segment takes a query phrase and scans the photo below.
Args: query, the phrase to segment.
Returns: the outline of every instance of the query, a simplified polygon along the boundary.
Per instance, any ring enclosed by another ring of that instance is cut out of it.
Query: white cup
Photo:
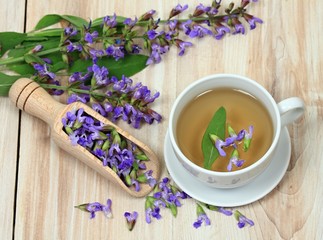
[[[172,147],[176,155],[178,160],[191,175],[205,184],[217,188],[232,188],[244,185],[251,181],[268,167],[276,150],[282,127],[293,122],[303,115],[305,108],[303,100],[297,97],[288,98],[282,101],[277,104],[273,98],[267,90],[255,81],[242,76],[230,74],[218,74],[205,77],[190,84],[176,99],[172,107],[169,119],[169,134]],[[230,172],[219,172],[208,170],[197,165],[188,159],[182,152],[179,147],[177,142],[176,131],[177,122],[182,111],[188,103],[200,94],[218,88],[230,88],[239,89],[252,95],[258,99],[266,108],[272,120],[274,133],[272,143],[268,150],[261,158],[251,165],[242,169]]]

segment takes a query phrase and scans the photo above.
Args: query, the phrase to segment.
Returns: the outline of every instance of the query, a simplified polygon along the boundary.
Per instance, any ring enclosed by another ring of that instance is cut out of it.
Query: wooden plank
[[[51,141],[48,127],[41,121],[23,113],[22,116],[20,160],[18,184],[17,211],[15,235],[19,239],[190,239],[320,239],[323,235],[322,225],[323,217],[321,213],[323,192],[322,166],[323,108],[322,84],[320,79],[323,74],[323,40],[318,30],[322,28],[323,20],[321,15],[314,13],[323,7],[322,1],[316,0],[305,3],[300,0],[288,1],[260,1],[252,6],[250,12],[262,18],[266,23],[244,36],[230,36],[220,41],[210,38],[193,41],[195,46],[189,50],[183,58],[179,58],[175,49],[165,55],[163,63],[150,67],[133,77],[134,81],[140,81],[161,92],[161,97],[153,107],[164,114],[164,120],[160,125],[146,126],[139,130],[130,129],[126,124],[119,123],[140,140],[147,142],[163,161],[163,141],[168,125],[169,112],[176,97],[188,84],[204,76],[216,73],[232,73],[245,75],[264,85],[277,101],[292,96],[299,96],[304,99],[308,108],[303,118],[289,127],[292,145],[292,155],[289,169],[281,184],[267,196],[261,200],[238,209],[252,219],[256,224],[253,228],[237,229],[235,218],[208,212],[212,222],[211,226],[196,230],[191,225],[196,220],[194,200],[184,201],[184,206],[180,209],[177,218],[173,218],[169,212],[162,211],[163,218],[148,225],[144,219],[144,199],[133,199],[83,164],[62,151]],[[93,2],[81,1],[43,1],[29,0],[27,12],[27,29],[30,30],[43,15],[49,13],[66,13],[80,16],[86,19],[98,17],[114,13],[132,17],[154,8],[165,19],[174,3],[170,1],[135,0],[131,2],[98,0]],[[107,198],[112,198],[114,219],[106,219],[99,213],[96,219],[89,221],[89,215],[73,208],[74,205],[94,201],[105,202]],[[140,216],[136,226],[131,233],[126,229],[123,212],[137,210]],[[195,1],[189,0],[190,5],[192,10]]]
[[[1,124],[0,135],[0,187],[1,191],[0,198],[0,203],[1,207],[0,212],[1,217],[0,222],[0,234],[2,239],[12,239],[14,220],[15,196],[16,178],[17,156],[19,124],[19,111],[6,97],[0,97],[0,120]],[[0,13],[1,17],[0,26],[0,31],[17,31],[22,32],[24,28],[24,1],[22,0],[12,1],[8,2],[4,0],[0,0]]]

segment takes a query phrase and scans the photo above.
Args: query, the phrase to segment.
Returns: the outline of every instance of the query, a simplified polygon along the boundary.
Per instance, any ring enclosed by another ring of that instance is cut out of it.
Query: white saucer
[[[291,144],[289,134],[287,128],[285,127],[281,130],[281,135],[276,152],[272,161],[266,170],[262,174],[257,177],[250,183],[241,187],[230,189],[218,189],[203,185],[200,181],[194,178],[182,165],[176,158],[176,156],[171,146],[168,130],[167,131],[164,144],[164,155],[167,168],[174,182],[184,191],[193,198],[199,201],[212,205],[224,207],[232,207],[244,205],[251,203],[260,199],[269,193],[276,187],[283,177],[288,167],[291,155]]]

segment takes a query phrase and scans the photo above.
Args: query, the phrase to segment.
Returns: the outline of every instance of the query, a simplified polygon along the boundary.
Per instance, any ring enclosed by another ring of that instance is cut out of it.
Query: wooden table
[[[142,141],[147,142],[157,154],[163,164],[163,176],[167,176],[163,154],[163,143],[168,124],[169,113],[176,96],[190,83],[206,75],[218,73],[232,73],[248,76],[263,85],[272,95],[278,101],[291,96],[299,96],[306,102],[306,111],[304,117],[288,127],[292,145],[292,155],[288,170],[282,181],[272,192],[262,199],[246,206],[236,208],[255,222],[255,227],[239,229],[234,218],[211,212],[207,212],[213,225],[195,230],[192,225],[196,218],[194,200],[187,200],[179,210],[177,218],[172,217],[169,211],[162,211],[162,219],[147,225],[144,216],[144,199],[133,199],[91,169],[59,149],[51,140],[49,129],[44,122],[18,110],[7,98],[0,98],[0,207],[0,239],[202,239],[323,239],[323,177],[323,86],[322,82],[323,68],[323,40],[321,32],[323,28],[323,2],[319,0],[306,1],[298,0],[286,0],[284,1],[261,1],[250,8],[249,12],[263,19],[265,23],[245,36],[237,35],[227,37],[220,41],[210,38],[194,41],[195,45],[183,58],[177,57],[177,51],[174,47],[161,64],[151,66],[133,77],[134,82],[142,81],[151,88],[161,92],[161,96],[152,107],[164,115],[163,123],[143,127],[139,130],[132,129],[120,122],[120,124]],[[153,1],[145,0],[121,1],[108,1],[100,0],[92,1],[0,0],[0,31],[30,31],[44,14],[53,13],[77,15],[86,19],[104,16],[115,12],[120,15],[133,17],[151,9],[156,9],[160,18],[166,18],[171,8],[176,4],[172,1]],[[112,198],[114,219],[108,219],[99,214],[91,221],[88,214],[77,210],[73,206],[83,203],[96,201],[105,202],[107,198]],[[135,210],[139,212],[139,218],[133,231],[129,232],[126,227],[123,212]],[[189,3],[191,12],[196,1],[190,0],[180,3]]]

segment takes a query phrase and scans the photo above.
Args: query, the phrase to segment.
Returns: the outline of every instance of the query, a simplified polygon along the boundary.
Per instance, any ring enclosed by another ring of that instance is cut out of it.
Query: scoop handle
[[[15,103],[18,108],[26,112],[43,120],[51,126],[53,125],[55,120],[55,116],[64,109],[67,105],[62,104],[57,101],[37,83],[31,79],[25,78],[21,78],[16,81],[11,87],[9,91],[9,97],[13,103]]]

